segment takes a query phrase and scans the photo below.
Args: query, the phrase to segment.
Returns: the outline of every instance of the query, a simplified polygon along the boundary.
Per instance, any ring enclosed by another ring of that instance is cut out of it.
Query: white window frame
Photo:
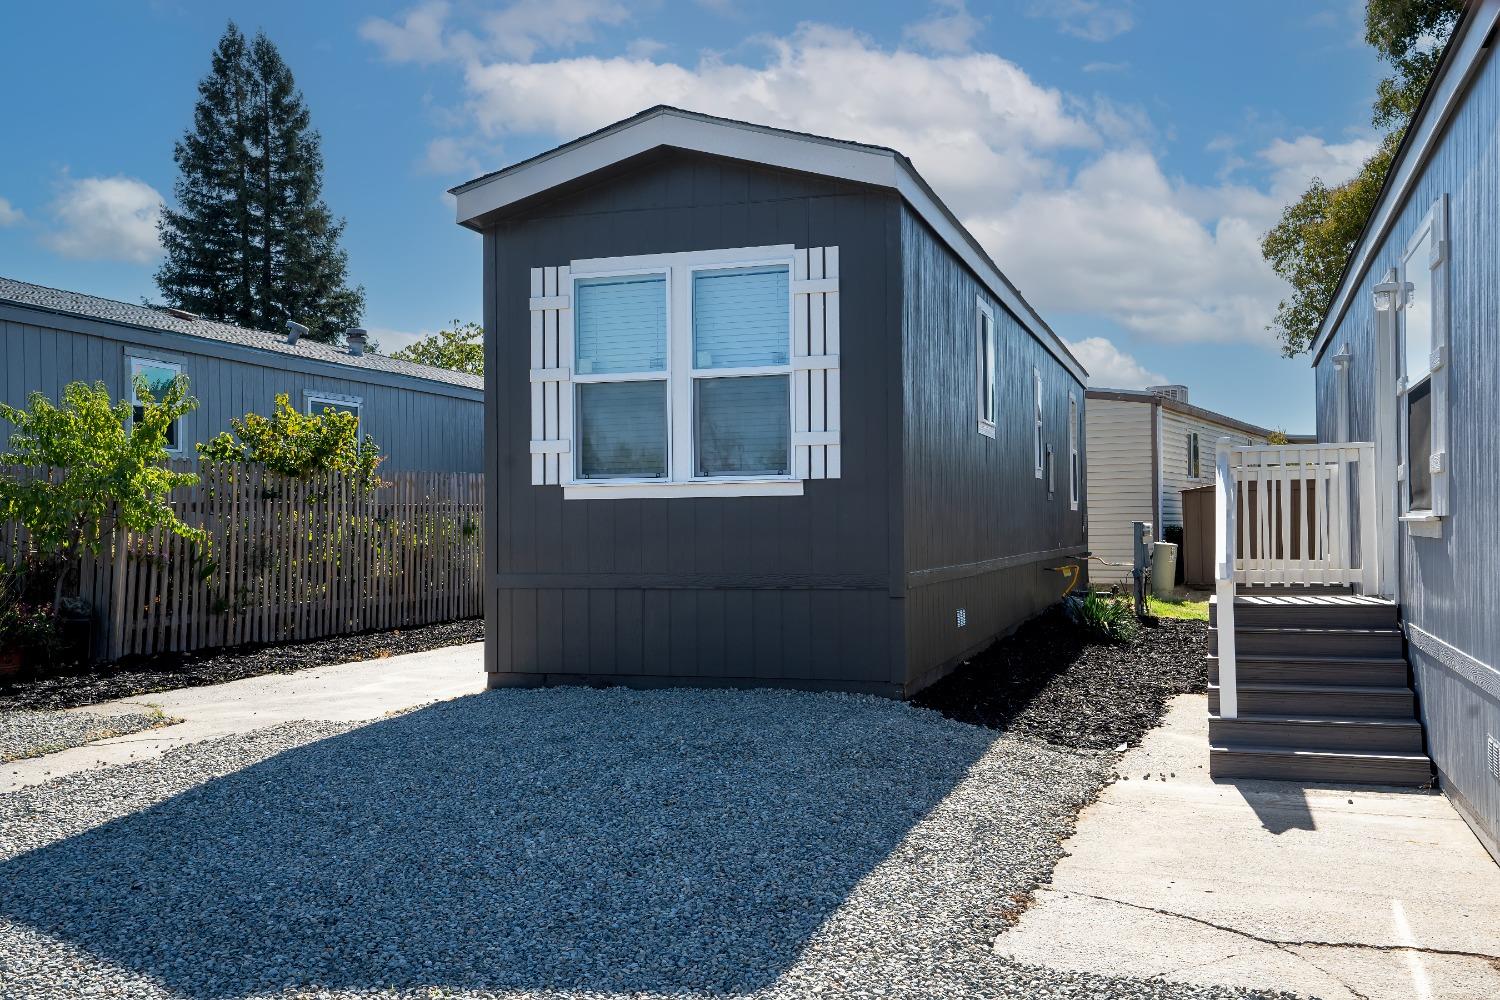
[[[1186,466],[1187,478],[1195,480],[1202,479],[1201,446],[1200,432],[1196,430],[1188,430],[1186,434],[1187,459]]]
[[[322,407],[332,405],[349,407],[355,410],[357,426],[362,426],[362,397],[357,396],[318,391],[305,389],[303,393],[304,413],[309,416],[321,415]]]
[[[1032,378],[1033,385],[1034,437],[1034,477],[1039,480],[1043,479],[1045,474],[1045,456],[1042,394],[1043,386],[1040,368],[1033,367]]]
[[[149,366],[172,370],[177,375],[184,375],[183,366],[180,362],[168,361],[149,356],[132,354],[126,356],[126,361],[132,417],[137,404],[134,388],[134,380],[137,373],[137,366]],[[183,417],[179,416],[174,422],[174,426],[176,441],[175,445],[167,446],[163,449],[169,454],[181,454],[185,451]]]
[[[1395,383],[1400,519],[1412,534],[1441,538],[1442,520],[1448,513],[1448,435],[1449,329],[1448,276],[1450,249],[1446,225],[1447,194],[1437,197],[1404,248],[1398,278],[1395,312],[1399,315],[1395,347],[1398,375]],[[1432,502],[1430,509],[1412,509],[1410,505],[1408,410],[1406,395],[1425,381],[1430,382],[1431,438],[1429,446]],[[1406,373],[1406,324],[1408,269],[1412,266],[1426,266],[1429,272],[1432,345],[1427,372],[1410,382]],[[1412,257],[1424,240],[1431,238],[1427,261],[1414,261]]]
[[[792,463],[793,394],[791,385],[795,366],[792,353],[795,247],[788,245],[764,247],[670,253],[572,261],[570,268],[568,293],[576,303],[578,281],[598,278],[665,274],[667,303],[667,364],[666,373],[572,373],[569,391],[576,435],[576,394],[578,385],[638,380],[666,382],[667,477],[640,479],[583,479],[576,475],[582,449],[575,446],[559,473],[565,498],[802,495],[804,486]],[[788,276],[788,343],[786,364],[735,368],[698,368],[693,353],[693,276],[700,271],[785,266]],[[698,379],[782,375],[788,376],[788,473],[781,476],[695,476],[694,391]],[[560,332],[566,339],[559,352],[571,367],[576,365],[576,327],[578,310],[574,307],[572,325]]]
[[[977,298],[975,350],[976,388],[976,419],[978,432],[992,439],[996,437],[996,421],[998,413],[998,339],[993,311],[982,298]]]
[[[1070,510],[1079,511],[1082,474],[1079,447],[1079,431],[1080,413],[1076,393],[1069,391],[1069,409],[1068,432],[1069,457]]]

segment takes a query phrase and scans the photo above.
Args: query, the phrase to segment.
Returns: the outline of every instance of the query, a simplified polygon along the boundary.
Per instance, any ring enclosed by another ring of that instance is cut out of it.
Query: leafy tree
[[[483,327],[477,323],[454,319],[449,328],[421,339],[409,346],[392,353],[393,358],[450,369],[482,377],[484,366],[483,341]]]
[[[353,477],[366,490],[380,485],[375,470],[384,459],[372,438],[367,435],[360,441],[357,416],[326,406],[321,414],[303,415],[292,406],[286,393],[276,395],[272,416],[253,413],[231,420],[232,432],[224,431],[208,442],[197,445],[199,457],[212,461],[260,464],[273,473],[303,480],[321,472],[339,472]]]
[[[364,288],[347,286],[347,255],[339,243],[346,222],[334,218],[321,197],[322,145],[292,74],[272,42],[261,32],[250,43],[231,21],[212,55],[210,71],[200,83],[193,125],[176,145],[174,155],[180,174],[173,187],[177,207],[164,209],[159,227],[166,258],[155,276],[159,288],[170,304],[219,321],[276,331],[290,318],[307,325],[310,339],[334,343],[342,330],[356,326],[364,307]]]
[[[1380,146],[1352,179],[1333,187],[1315,177],[1301,197],[1285,209],[1280,220],[1262,242],[1263,256],[1292,287],[1291,296],[1280,303],[1270,328],[1277,336],[1288,358],[1310,348],[1348,261],[1371,213],[1396,151],[1440,59],[1442,46],[1462,11],[1462,0],[1368,0],[1366,7],[1366,39],[1396,72],[1380,82],[1372,109],[1372,123],[1385,133]]]
[[[155,400],[141,375],[133,382],[139,413],[133,417],[131,401],[113,402],[104,383],[67,385],[57,406],[41,392],[30,394],[27,410],[0,404],[0,417],[15,425],[6,453],[0,454],[0,521],[17,521],[29,533],[33,566],[55,577],[53,607],[57,607],[68,571],[85,552],[99,553],[110,522],[138,533],[160,528],[205,546],[207,535],[181,521],[168,503],[172,490],[198,483],[197,475],[169,470],[166,447],[170,428],[178,418],[196,408],[196,400],[187,395],[187,378],[180,376]]]

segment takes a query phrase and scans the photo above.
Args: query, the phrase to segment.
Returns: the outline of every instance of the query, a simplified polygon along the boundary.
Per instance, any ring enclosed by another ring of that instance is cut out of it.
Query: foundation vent
[[[967,624],[967,612],[965,607],[959,607],[955,612],[956,626],[963,629]]]
[[[1487,734],[1487,763],[1489,772],[1493,778],[1500,780],[1500,743],[1493,735]]]

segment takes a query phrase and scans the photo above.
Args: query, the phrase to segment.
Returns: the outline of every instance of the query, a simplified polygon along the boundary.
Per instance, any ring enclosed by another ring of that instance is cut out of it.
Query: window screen
[[[696,380],[695,408],[697,455],[695,476],[787,475],[790,469],[789,404],[789,375],[774,375],[762,377],[714,378]]]
[[[644,479],[663,478],[667,475],[666,382],[661,380],[588,383],[577,386],[578,435],[580,446],[578,476],[584,479],[638,478]]]

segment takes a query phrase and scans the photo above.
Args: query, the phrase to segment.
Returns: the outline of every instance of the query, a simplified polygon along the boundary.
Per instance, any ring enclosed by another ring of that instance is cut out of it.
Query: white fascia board
[[[1462,32],[1442,77],[1438,80],[1421,120],[1412,124],[1413,132],[1376,209],[1315,339],[1311,350],[1312,364],[1316,366],[1356,292],[1400,215],[1424,168],[1436,151],[1446,125],[1456,111],[1488,52],[1484,45],[1500,14],[1500,0],[1480,0],[1461,25]]]
[[[1087,371],[913,172],[890,150],[831,141],[751,125],[703,119],[666,110],[597,135],[456,191],[456,222],[466,226],[482,216],[637,155],[666,146],[896,190],[980,278],[990,292],[1082,384],[1086,383]]]

